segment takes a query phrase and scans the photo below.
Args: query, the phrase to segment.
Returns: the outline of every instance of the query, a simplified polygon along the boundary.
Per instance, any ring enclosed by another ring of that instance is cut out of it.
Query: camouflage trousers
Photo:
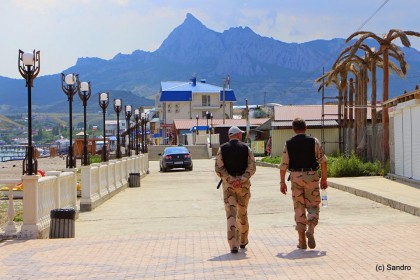
[[[250,198],[250,190],[249,186],[244,186],[244,184],[241,188],[235,189],[232,187],[223,187],[224,202],[227,220],[227,238],[231,251],[234,247],[239,248],[239,245],[244,245],[248,243],[248,237],[249,227],[247,213],[247,209]]]
[[[314,227],[318,224],[319,214],[320,197],[319,184],[319,177],[317,173],[318,172],[311,171],[307,172],[291,172],[292,191],[292,195],[294,206],[296,229],[298,231],[307,231],[314,234]]]

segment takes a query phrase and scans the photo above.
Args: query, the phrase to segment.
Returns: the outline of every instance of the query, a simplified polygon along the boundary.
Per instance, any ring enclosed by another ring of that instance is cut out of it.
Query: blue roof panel
[[[223,101],[223,88],[218,86],[200,82],[198,82],[194,85],[193,83],[189,82],[166,81],[161,83],[161,91],[160,100],[161,102],[180,101],[192,101],[192,95],[196,93],[200,94],[211,93],[220,93],[220,101]],[[225,101],[229,101],[232,102],[237,101],[233,90],[229,89],[225,89]]]
[[[192,92],[190,91],[162,91],[160,96],[160,100],[161,102],[176,101],[191,101],[192,99]]]
[[[237,101],[233,90],[225,90],[225,101]],[[221,90],[220,93],[220,101],[223,101],[223,90]]]

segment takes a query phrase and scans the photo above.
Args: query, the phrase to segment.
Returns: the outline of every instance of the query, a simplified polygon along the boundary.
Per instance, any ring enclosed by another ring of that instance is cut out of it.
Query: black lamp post
[[[212,147],[212,142],[211,144],[212,139],[212,135],[213,125],[212,121],[213,119],[213,115],[211,112],[210,117],[211,124],[210,127],[210,147]]]
[[[145,112],[141,113],[141,140],[142,144],[141,151],[144,155],[145,151],[145,113],[143,113]]]
[[[198,124],[199,116],[197,113],[196,118],[197,123],[196,128],[196,134],[198,135],[199,134],[198,129]]]
[[[148,152],[147,139],[147,122],[149,121],[148,116],[146,113],[142,113],[144,114],[144,128],[143,132],[144,142],[144,153],[147,153]]]
[[[141,148],[142,153],[146,153],[148,152],[147,143],[147,128],[148,116],[145,112],[141,113],[141,120],[142,138],[142,150]]]
[[[61,81],[62,87],[63,92],[67,95],[69,103],[69,138],[70,142],[69,147],[69,151],[66,160],[66,167],[69,168],[75,168],[76,166],[76,162],[73,151],[72,134],[73,134],[72,127],[72,108],[73,96],[77,93],[79,89],[77,85],[78,85],[79,81],[78,74],[71,74],[65,75],[63,72]]]
[[[88,101],[91,95],[91,91],[90,82],[84,82],[80,83],[79,81],[79,90],[78,92],[79,96],[83,103],[84,113],[84,135],[83,150],[82,161],[82,165],[85,166],[89,165],[88,157],[87,140],[86,127],[87,123],[86,114],[87,101]]]
[[[114,99],[114,111],[116,112],[117,116],[117,144],[116,157],[117,159],[121,158],[120,138],[120,132],[119,119],[119,115],[122,110],[122,99]]]
[[[209,128],[208,123],[210,118],[210,114],[207,110],[206,113],[206,119],[207,121],[206,134],[210,133],[209,132]]]
[[[109,93],[107,92],[103,93],[99,93],[98,95],[99,99],[99,104],[103,112],[103,137],[102,156],[102,162],[106,162],[107,160],[107,155],[106,138],[106,134],[105,119],[106,109],[109,103]]]
[[[40,69],[40,53],[39,51],[31,53],[26,53],[19,49],[18,60],[18,69],[21,75],[26,81],[26,86],[28,89],[28,146],[26,151],[26,155],[23,164],[23,175],[37,175],[37,161],[34,157],[34,150],[32,144],[32,119],[31,96],[31,89],[33,85],[33,81],[39,73]]]
[[[135,154],[138,155],[139,153],[139,143],[138,139],[139,135],[139,126],[138,128],[139,123],[140,113],[139,109],[135,109],[134,113],[135,121]]]
[[[131,105],[126,105],[125,108],[125,115],[126,123],[128,138],[128,146],[126,143],[126,156],[130,156],[131,154],[130,148],[131,144],[130,129],[130,120],[132,113],[132,109]]]

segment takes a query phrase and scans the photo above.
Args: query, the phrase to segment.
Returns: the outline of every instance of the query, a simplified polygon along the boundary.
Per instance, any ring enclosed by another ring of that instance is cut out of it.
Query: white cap
[[[228,134],[229,136],[240,133],[245,133],[245,131],[240,130],[237,126],[233,126],[229,129]]]

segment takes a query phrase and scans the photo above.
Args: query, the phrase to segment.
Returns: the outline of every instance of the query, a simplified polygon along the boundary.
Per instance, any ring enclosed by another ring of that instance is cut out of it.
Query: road
[[[150,161],[150,174],[141,180],[141,188],[128,188],[93,211],[81,213],[76,223],[76,236],[120,235],[122,233],[131,234],[151,232],[175,232],[221,230],[225,229],[225,216],[221,188],[217,190],[218,177],[214,173],[214,160],[194,160],[194,171],[188,172],[180,169],[167,172],[160,172],[157,161]],[[328,188],[328,195],[329,207],[321,209],[319,227],[324,227],[342,225],[373,225],[419,223],[420,218],[361,197],[331,188]],[[294,227],[293,210],[289,181],[289,193],[285,196],[279,193],[279,169],[258,166],[257,171],[252,178],[251,197],[249,208],[249,218],[251,234],[253,229]]]

